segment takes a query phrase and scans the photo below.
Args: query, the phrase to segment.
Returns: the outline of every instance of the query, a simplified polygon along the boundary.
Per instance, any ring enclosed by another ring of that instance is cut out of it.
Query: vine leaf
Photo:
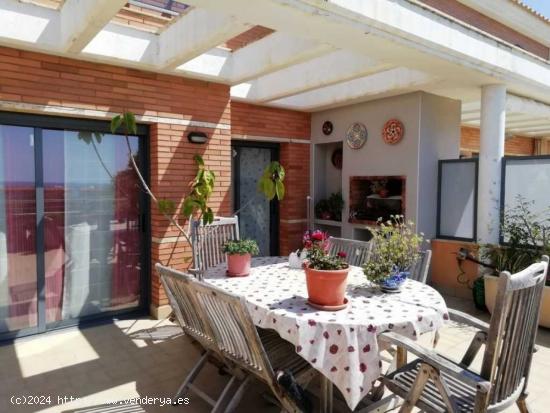
[[[284,198],[285,192],[284,180],[285,176],[285,171],[282,165],[278,161],[274,161],[267,165],[258,183],[258,190],[270,201],[276,198],[281,201]]]

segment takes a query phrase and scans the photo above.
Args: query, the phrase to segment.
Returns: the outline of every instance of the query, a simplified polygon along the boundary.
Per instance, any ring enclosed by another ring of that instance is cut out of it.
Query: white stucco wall
[[[346,131],[351,124],[358,121],[366,125],[369,135],[366,144],[359,150],[353,150],[343,143],[342,195],[346,203],[343,213],[342,228],[342,237],[354,238],[354,228],[364,228],[364,226],[348,223],[349,209],[349,180],[352,176],[403,175],[407,177],[406,186],[406,217],[417,222],[419,230],[425,232],[427,237],[435,236],[437,196],[437,159],[458,158],[460,138],[460,102],[420,92],[398,96],[314,113],[312,117],[312,142],[316,144],[344,140]],[[382,139],[382,129],[385,122],[395,117],[404,124],[405,132],[403,140],[395,145],[387,145]],[[315,158],[312,164],[311,187],[314,191],[323,175],[315,172]],[[328,138],[322,132],[322,123],[329,119],[335,128]],[[311,147],[315,154],[315,144]]]

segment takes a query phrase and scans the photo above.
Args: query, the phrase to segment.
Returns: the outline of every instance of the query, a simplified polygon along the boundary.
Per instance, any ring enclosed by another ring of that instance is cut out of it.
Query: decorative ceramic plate
[[[322,126],[322,130],[325,135],[329,135],[331,134],[333,130],[333,126],[332,122],[328,121],[325,121]]]
[[[382,135],[384,142],[391,145],[395,144],[401,141],[403,137],[404,133],[404,126],[402,122],[396,119],[391,119],[385,123],[383,128]]]
[[[353,149],[359,149],[363,146],[366,141],[368,134],[367,129],[364,124],[358,123],[353,123],[348,129],[346,133],[346,141],[349,147]]]

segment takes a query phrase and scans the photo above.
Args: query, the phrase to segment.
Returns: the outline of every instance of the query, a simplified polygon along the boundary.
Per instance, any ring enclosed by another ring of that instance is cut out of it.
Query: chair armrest
[[[484,379],[472,372],[461,367],[457,364],[441,356],[435,352],[422,346],[410,339],[395,333],[387,332],[379,335],[379,339],[404,348],[409,351],[418,356],[420,360],[449,375],[464,383],[468,384],[479,389],[486,389],[488,384]]]
[[[465,324],[475,328],[483,332],[488,333],[489,329],[489,324],[481,320],[466,313],[453,309],[449,309],[448,311],[451,320]]]

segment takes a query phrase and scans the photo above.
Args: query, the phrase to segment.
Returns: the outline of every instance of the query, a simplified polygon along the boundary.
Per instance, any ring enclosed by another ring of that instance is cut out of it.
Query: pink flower
[[[322,231],[318,230],[315,230],[311,235],[311,239],[312,239],[315,241],[322,241],[325,239],[325,235]]]
[[[348,256],[347,255],[344,251],[341,251],[337,253],[337,256],[340,258],[344,259]]]
[[[311,240],[307,240],[304,242],[304,246],[307,250],[308,249],[312,247],[312,242]]]

